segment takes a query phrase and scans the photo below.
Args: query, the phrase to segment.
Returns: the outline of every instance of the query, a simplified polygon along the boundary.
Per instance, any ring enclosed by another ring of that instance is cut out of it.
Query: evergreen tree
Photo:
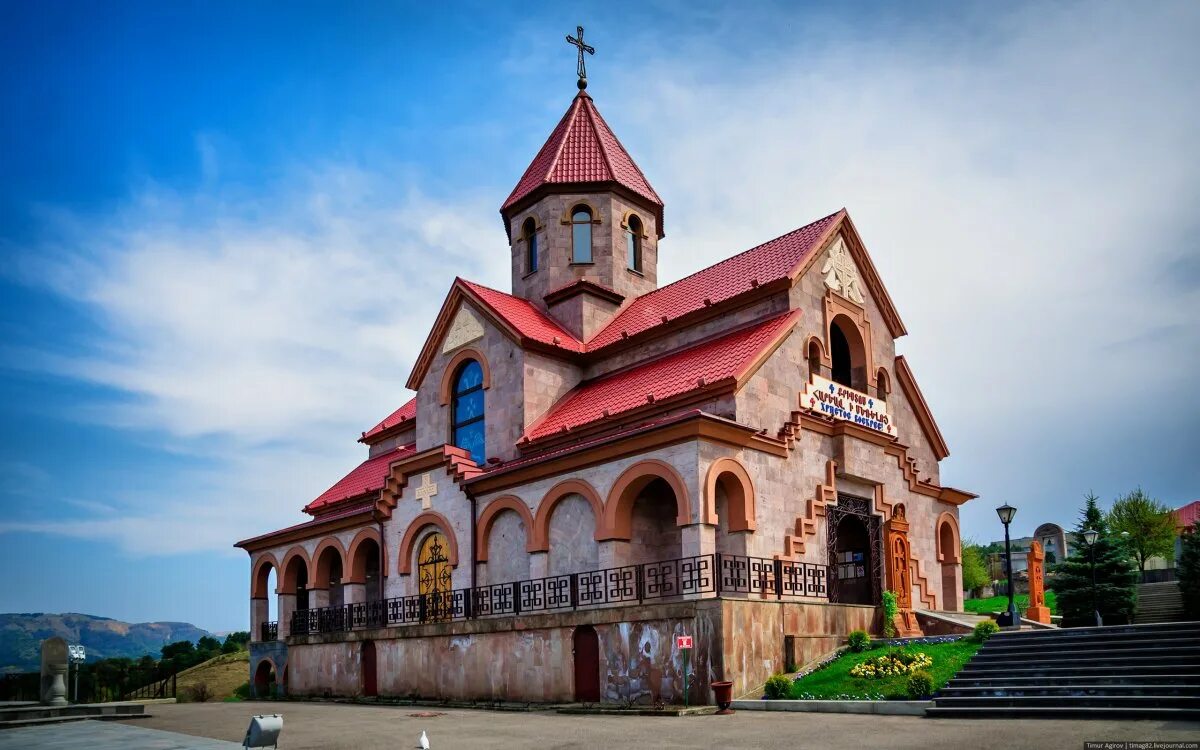
[[[1188,620],[1200,620],[1200,519],[1193,526],[1189,533],[1183,535],[1181,552],[1177,565],[1177,577],[1186,616]]]
[[[1110,531],[1095,495],[1089,492],[1076,530],[1073,534],[1070,557],[1054,566],[1052,583],[1047,587],[1053,589],[1057,597],[1057,606],[1063,617],[1062,624],[1065,628],[1095,625],[1094,611],[1099,611],[1106,625],[1131,623],[1136,607],[1136,587],[1139,576],[1127,545]],[[1082,532],[1089,529],[1097,531],[1099,535],[1093,549],[1088,546]],[[1093,592],[1092,556],[1094,552],[1095,592]]]

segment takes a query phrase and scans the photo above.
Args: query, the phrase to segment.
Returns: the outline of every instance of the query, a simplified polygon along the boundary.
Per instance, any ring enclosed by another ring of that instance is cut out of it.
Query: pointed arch
[[[515,511],[526,525],[526,552],[536,552],[534,536],[535,520],[526,503],[518,497],[511,495],[505,495],[490,502],[480,515],[477,523],[476,546],[475,562],[487,562],[488,554],[488,545],[492,528],[498,515],[507,510]]]
[[[366,558],[360,554],[362,545],[367,541],[374,541],[380,554],[379,567],[381,571],[387,570],[386,548],[381,539],[378,530],[373,528],[364,528],[358,532],[348,547],[346,558],[349,564],[348,568],[344,568],[347,583],[366,583]]]
[[[631,537],[633,507],[639,493],[653,480],[661,478],[670,486],[676,499],[677,509],[676,523],[679,527],[692,524],[689,498],[685,483],[675,468],[667,463],[657,459],[646,459],[627,468],[618,478],[610,491],[605,504],[605,516],[603,538],[627,540]]]
[[[430,510],[419,514],[408,526],[399,547],[398,570],[399,575],[407,575],[411,573],[413,552],[421,531],[430,526],[436,527],[446,536],[448,547],[447,554],[448,562],[452,568],[458,566],[458,541],[452,525],[446,517],[435,511]]]
[[[753,532],[756,528],[755,490],[748,472],[743,464],[735,458],[723,457],[714,461],[710,466],[705,479],[704,502],[700,522],[717,526],[716,495],[719,481],[728,498],[727,511],[730,516],[727,520],[727,529],[731,532],[749,531]]]
[[[572,478],[560,482],[552,487],[545,495],[539,504],[534,525],[534,533],[531,538],[531,552],[544,552],[549,550],[550,523],[554,507],[566,497],[572,494],[579,494],[591,505],[595,520],[595,540],[600,542],[603,538],[602,533],[605,516],[604,504],[596,490],[585,480]]]
[[[252,565],[251,594],[251,599],[267,599],[272,592],[267,591],[267,585],[271,571],[275,570],[278,584],[281,574],[278,562],[271,553],[267,552],[256,557]]]
[[[961,559],[961,539],[957,519],[950,512],[942,512],[935,523],[935,538],[937,558],[939,562],[948,563],[958,563]],[[947,538],[943,539],[943,530],[948,531]],[[951,549],[946,549],[948,544]]]

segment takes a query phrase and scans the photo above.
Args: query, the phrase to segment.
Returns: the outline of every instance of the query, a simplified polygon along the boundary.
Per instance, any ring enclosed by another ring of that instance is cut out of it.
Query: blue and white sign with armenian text
[[[812,380],[801,396],[801,405],[811,410],[833,418],[846,421],[893,436],[897,434],[892,420],[888,412],[886,403],[861,392],[818,376],[813,376]]]

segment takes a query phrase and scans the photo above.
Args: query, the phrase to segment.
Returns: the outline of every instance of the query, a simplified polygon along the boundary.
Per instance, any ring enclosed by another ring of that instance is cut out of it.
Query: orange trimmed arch
[[[367,541],[373,541],[376,545],[380,555],[379,566],[380,571],[386,571],[386,549],[381,540],[378,530],[373,528],[366,528],[359,531],[348,547],[347,556],[349,567],[343,569],[346,583],[364,584],[366,580],[366,556],[361,554],[363,544]]]
[[[290,594],[296,594],[298,573],[302,566],[306,579],[310,578],[309,572],[312,568],[309,556],[301,546],[295,546],[286,553],[282,562],[278,579],[279,593]]]
[[[685,483],[674,467],[658,459],[646,459],[629,467],[619,476],[609,493],[605,506],[604,538],[627,540],[631,538],[632,513],[634,504],[639,494],[650,482],[661,478],[670,486],[675,496],[677,505],[677,526],[686,526],[692,523],[689,499]]]
[[[482,389],[487,390],[490,386],[490,369],[487,359],[479,349],[467,346],[461,349],[447,364],[444,368],[438,391],[439,405],[449,405],[454,386],[454,379],[461,365],[470,360],[478,361],[482,370]]]
[[[447,554],[448,562],[452,568],[458,566],[458,547],[457,538],[452,526],[446,517],[435,511],[426,511],[415,517],[408,527],[401,542],[399,550],[398,571],[399,575],[409,575],[411,572],[413,552],[421,532],[427,527],[433,526],[443,533],[447,540],[448,547]]]
[[[597,491],[586,480],[572,478],[560,482],[552,487],[540,501],[534,525],[533,548],[529,551],[544,552],[549,550],[549,527],[554,508],[562,500],[572,494],[580,494],[591,506],[595,521],[594,537],[596,541],[604,540],[605,506]]]
[[[951,564],[961,562],[961,539],[957,520],[950,512],[942,512],[935,523],[935,538],[937,558],[939,562]],[[948,539],[943,540],[943,528],[948,531]],[[951,545],[950,549],[945,548],[947,544]]]
[[[309,584],[311,588],[324,589],[329,587],[331,574],[331,560],[330,549],[336,554],[344,577],[348,568],[347,555],[340,541],[335,537],[326,537],[319,542],[311,558],[314,562],[315,570]]]
[[[506,511],[512,511],[517,513],[525,524],[526,532],[526,552],[533,552],[539,551],[535,547],[534,532],[535,520],[526,503],[518,497],[511,495],[506,495],[495,499],[488,504],[480,515],[477,524],[476,547],[475,562],[487,562],[488,554],[488,543],[493,525],[499,514]]]
[[[705,493],[701,522],[715,526],[719,521],[716,509],[716,494],[719,482],[725,491],[728,500],[727,507],[727,528],[729,532],[754,531],[756,527],[755,489],[748,472],[743,464],[735,458],[723,457],[714,461],[710,466],[705,479]]]
[[[279,564],[270,552],[261,554],[255,558],[252,566],[251,599],[268,599],[270,592],[266,589],[270,573],[273,569],[276,573],[278,586],[281,576]]]

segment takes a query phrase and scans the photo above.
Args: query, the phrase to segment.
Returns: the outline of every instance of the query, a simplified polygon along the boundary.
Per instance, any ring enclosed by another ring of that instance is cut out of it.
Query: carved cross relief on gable
[[[437,485],[432,479],[431,473],[427,472],[422,475],[421,482],[414,490],[414,496],[421,502],[423,510],[430,510],[432,499],[437,493],[438,489]]]
[[[839,236],[828,252],[827,258],[821,272],[825,277],[825,283],[827,287],[859,305],[865,302],[861,290],[859,272],[843,238]]]
[[[445,353],[483,337],[484,331],[482,323],[469,307],[464,304],[459,309],[444,338],[442,352]]]

